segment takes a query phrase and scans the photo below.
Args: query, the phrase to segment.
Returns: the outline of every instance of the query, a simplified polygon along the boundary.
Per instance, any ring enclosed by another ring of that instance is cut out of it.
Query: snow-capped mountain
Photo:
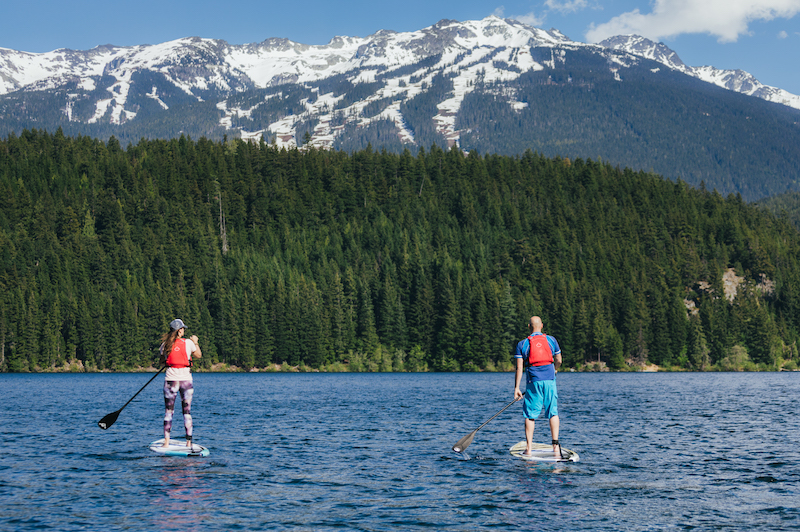
[[[752,199],[800,187],[800,97],[761,84],[746,72],[687,66],[667,46],[634,36],[619,36],[594,45],[573,41],[555,29],[544,30],[494,16],[476,21],[443,21],[415,32],[380,31],[367,37],[335,37],[326,45],[306,45],[279,38],[242,46],[195,36],[160,44],[123,47],[104,45],[87,51],[61,50],[37,54],[0,49],[0,138],[34,128],[107,139],[114,135],[124,145],[146,138],[204,137],[214,140],[236,137],[257,140],[288,148],[304,145],[353,151],[371,147],[397,152],[440,146],[484,153],[520,154],[530,151],[547,156],[598,159],[617,165],[646,170]]]
[[[686,74],[727,89],[791,107],[800,109],[800,96],[788,92],[782,89],[762,84],[751,74],[742,70],[724,70],[709,66],[693,67],[685,65],[675,52],[662,43],[656,43],[640,36],[634,35],[612,37],[598,43],[602,47],[622,51],[659,62],[669,68]]]
[[[318,46],[296,43],[286,39],[269,39],[257,44],[231,45],[219,40],[187,38],[156,45],[128,47],[101,46],[86,52],[63,49],[41,54],[14,51],[0,48],[0,94],[43,83],[36,88],[55,87],[69,80],[100,76],[105,73],[121,77],[129,70],[144,69],[169,73],[188,65],[208,65],[209,73],[199,72],[186,86],[204,88],[212,83],[222,90],[235,88],[207,74],[214,72],[227,77],[241,77],[261,88],[289,82],[307,82],[362,68],[373,67],[382,69],[413,64],[426,57],[442,53],[445,61],[465,51],[480,48],[490,49],[568,43],[568,39],[555,30],[549,32],[523,25],[515,21],[490,17],[481,21],[460,22],[444,20],[433,26],[416,32],[399,33],[382,30],[366,38],[350,37],[335,37],[326,45]]]
[[[532,59],[526,48],[575,44],[557,31],[545,31],[513,21],[490,17],[480,21],[460,22],[444,20],[433,26],[416,32],[401,33],[380,31],[366,38],[336,37],[324,46],[303,45],[284,39],[272,39],[256,44],[234,46],[218,40],[187,38],[157,45],[128,47],[103,46],[87,51],[58,50],[48,53],[36,54],[0,49],[0,95],[16,91],[53,91],[66,88],[68,92],[63,109],[66,119],[95,123],[104,121],[119,125],[136,119],[141,104],[130,102],[131,91],[142,93],[166,111],[171,107],[160,82],[146,88],[135,78],[137,73],[147,72],[159,75],[171,86],[198,100],[217,100],[221,126],[240,130],[244,137],[258,137],[268,132],[274,134],[280,143],[292,144],[294,126],[298,119],[317,116],[322,124],[314,133],[315,142],[328,146],[336,132],[325,127],[339,98],[330,94],[321,94],[306,103],[306,112],[276,119],[266,127],[252,130],[234,127],[232,118],[250,116],[259,103],[246,106],[230,104],[227,97],[254,88],[266,88],[290,83],[305,84],[347,73],[351,84],[372,83],[380,76],[384,81],[384,86],[345,109],[338,109],[349,116],[357,114],[369,103],[388,98],[395,100],[379,117],[403,123],[398,111],[399,104],[423,92],[437,74],[453,76],[456,89],[451,98],[440,104],[441,113],[436,119],[445,135],[454,140],[458,138],[452,127],[453,117],[463,97],[480,72],[486,82],[511,80],[528,70],[544,68]],[[90,116],[77,116],[75,103],[89,98],[95,106]],[[432,57],[437,59],[418,71],[413,69],[391,74]],[[413,132],[401,129],[400,136],[405,140],[413,140]]]
[[[433,118],[438,132],[452,144],[460,140],[454,121],[463,100],[477,84],[505,84],[525,73],[564,64],[568,50],[584,49],[605,57],[616,79],[624,80],[624,69],[644,58],[727,89],[800,108],[800,97],[761,84],[747,73],[686,66],[670,48],[635,36],[613,37],[596,46],[572,41],[558,31],[537,29],[519,22],[491,16],[483,20],[462,22],[447,20],[415,32],[380,31],[367,37],[335,37],[326,45],[312,46],[274,38],[256,44],[232,45],[220,40],[188,38],[155,45],[126,47],[104,46],[87,51],[60,50],[39,54],[0,49],[0,94],[46,93],[56,100],[66,121],[90,124],[129,124],[142,114],[165,113],[187,97],[197,102],[213,102],[219,113],[217,126],[246,137],[273,136],[278,144],[294,145],[299,122],[314,126],[311,135],[315,144],[330,147],[346,125],[365,126],[377,120],[391,120],[397,127],[400,140],[413,143],[416,135],[400,109],[402,104],[431,89],[437,76],[445,76],[453,86],[436,106]],[[264,89],[293,83],[311,91],[291,113],[271,112],[269,118],[253,119],[277,93],[262,94],[259,98],[236,98],[253,90]],[[339,76],[351,87],[360,86],[360,97],[353,99],[315,84]],[[520,110],[529,104],[515,99],[513,89],[503,91],[511,106]]]

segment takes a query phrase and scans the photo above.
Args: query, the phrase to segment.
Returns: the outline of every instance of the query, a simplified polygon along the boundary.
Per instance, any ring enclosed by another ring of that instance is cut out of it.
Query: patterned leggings
[[[171,430],[176,399],[179,391],[181,396],[182,410],[187,441],[192,439],[192,426],[191,405],[193,394],[193,385],[192,381],[165,381],[164,388],[165,413],[164,422],[164,430],[165,434],[169,434]]]

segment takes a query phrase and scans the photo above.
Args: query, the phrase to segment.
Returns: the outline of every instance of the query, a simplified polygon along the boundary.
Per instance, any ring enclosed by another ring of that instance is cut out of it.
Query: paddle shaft
[[[127,405],[157,377],[167,366],[165,365],[143,386],[140,390],[136,392],[133,397],[127,401],[123,407],[119,409],[119,411],[123,410]]]
[[[478,427],[468,435],[460,440],[453,446],[453,450],[460,453],[466,449],[470,445],[475,434],[482,428],[487,424],[494,419],[511,406],[519,400],[515,398],[514,400],[504,407],[490,418]]]
[[[476,429],[475,428],[475,433],[487,424],[494,419],[511,406],[519,400],[515,399],[507,405],[490,418]]]
[[[116,420],[116,418],[123,409],[161,373],[167,366],[165,365],[141,388],[118,410],[109,414],[102,419],[98,424],[104,430],[111,426]]]

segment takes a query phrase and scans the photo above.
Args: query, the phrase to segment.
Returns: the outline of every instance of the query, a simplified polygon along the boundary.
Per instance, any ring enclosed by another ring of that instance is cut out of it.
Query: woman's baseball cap
[[[170,322],[170,326],[172,330],[177,330],[183,328],[188,328],[185,324],[181,319],[176,319]]]

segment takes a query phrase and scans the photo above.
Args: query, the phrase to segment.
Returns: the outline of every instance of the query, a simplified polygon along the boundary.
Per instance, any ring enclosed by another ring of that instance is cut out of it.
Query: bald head
[[[534,316],[530,318],[529,327],[532,332],[541,332],[543,327],[542,319],[538,316]]]

